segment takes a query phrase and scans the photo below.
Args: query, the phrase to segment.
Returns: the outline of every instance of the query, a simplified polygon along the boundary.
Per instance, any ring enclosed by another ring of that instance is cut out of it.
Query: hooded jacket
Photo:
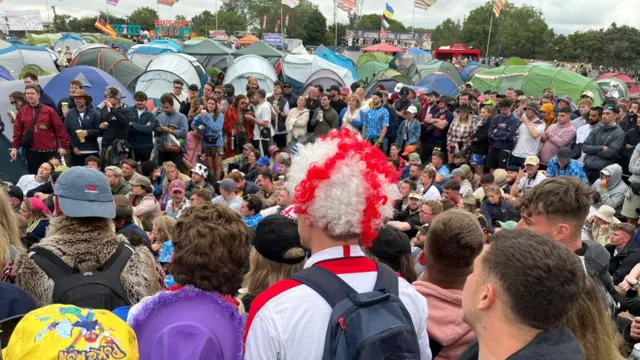
[[[624,142],[625,133],[618,125],[602,125],[592,129],[589,135],[583,144],[582,150],[585,155],[584,162],[585,168],[593,170],[601,170],[607,166],[616,162]],[[603,150],[603,146],[607,146],[607,150]]]
[[[113,254],[119,243],[127,240],[124,236],[116,234],[113,222],[108,219],[77,219],[61,216],[52,219],[46,237],[33,246],[43,248],[52,252],[62,259],[65,263],[76,267],[83,272],[98,270]],[[133,304],[137,303],[144,297],[152,295],[162,288],[161,277],[155,265],[153,256],[147,247],[134,247],[134,252],[120,275],[120,279],[129,301]],[[30,259],[28,254],[20,254],[11,267],[15,272],[15,284],[31,295],[39,308],[53,303],[54,283],[36,263]]]
[[[599,192],[601,198],[600,205],[608,205],[620,212],[628,187],[626,183],[622,179],[622,167],[617,164],[612,164],[602,169],[601,172],[606,170],[611,173],[610,180],[605,191],[601,190],[600,185],[601,179],[596,180],[592,186],[595,190]]]
[[[519,119],[512,113],[508,117],[504,117],[500,114],[496,115],[489,123],[488,137],[491,139],[491,146],[499,150],[512,150],[515,145],[516,131],[518,130],[520,123]]]
[[[464,322],[462,314],[462,290],[443,289],[436,285],[423,281],[417,281],[412,284],[417,291],[424,296],[427,300],[429,315],[427,322],[427,330],[429,338],[436,341],[442,345],[442,349],[434,358],[438,360],[453,360],[458,358],[469,344],[475,339],[475,335],[469,326]]]
[[[630,182],[635,183],[640,183],[640,144],[635,147],[629,163],[629,172],[631,173]]]
[[[528,344],[507,358],[507,360],[581,360],[585,358],[584,357],[576,339],[571,330],[564,328],[557,328],[551,330],[545,331],[539,334]],[[479,357],[479,347],[477,342],[473,342],[458,359],[463,360],[477,360]]]

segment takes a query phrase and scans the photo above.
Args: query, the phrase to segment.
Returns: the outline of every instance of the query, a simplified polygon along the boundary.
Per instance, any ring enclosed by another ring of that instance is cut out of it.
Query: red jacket
[[[231,105],[224,115],[223,130],[226,136],[225,145],[225,149],[227,156],[231,157],[235,155],[234,154],[232,147],[230,134],[236,130],[236,125],[238,117],[237,109]],[[245,117],[245,125],[246,133],[249,140],[253,139],[253,122],[248,121]]]
[[[37,106],[41,108],[34,131],[32,150],[56,150],[61,147],[67,149],[70,145],[70,138],[64,127],[63,123],[53,108],[41,104]],[[22,146],[23,135],[30,127],[34,118],[37,108],[28,105],[22,107],[18,112],[14,124],[14,129],[12,147],[16,149]]]

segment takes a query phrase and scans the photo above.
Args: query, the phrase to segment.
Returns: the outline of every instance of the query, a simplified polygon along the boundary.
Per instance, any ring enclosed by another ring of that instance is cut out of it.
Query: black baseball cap
[[[382,260],[392,262],[405,255],[411,253],[411,245],[408,236],[403,232],[390,226],[385,226],[378,231],[378,236],[374,240],[369,250],[373,255]]]
[[[306,254],[296,259],[284,258],[284,254],[291,249],[298,248],[304,250],[301,244],[296,222],[285,216],[278,214],[266,216],[259,224],[256,229],[253,244],[258,253],[267,259],[278,263],[289,264],[297,264],[305,260]]]
[[[15,185],[9,185],[7,189],[7,193],[10,197],[15,198],[21,201],[25,200],[24,199],[24,194],[21,188]]]
[[[291,84],[289,83],[284,83],[283,88],[292,88]]]
[[[408,87],[402,87],[399,93],[399,95],[404,96],[408,96],[410,91]]]
[[[557,160],[565,162],[569,162],[571,160],[572,156],[572,152],[570,148],[568,147],[563,147],[561,148],[560,148],[557,154]]]
[[[335,91],[339,92],[341,91],[340,87],[339,87],[336,85],[332,85],[329,89],[330,93],[331,91]]]

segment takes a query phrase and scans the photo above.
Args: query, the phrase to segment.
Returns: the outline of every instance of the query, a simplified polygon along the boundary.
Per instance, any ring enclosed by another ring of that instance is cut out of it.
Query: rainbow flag
[[[115,40],[117,39],[117,33],[113,27],[101,16],[99,16],[95,24],[95,27],[106,34],[110,36]]]

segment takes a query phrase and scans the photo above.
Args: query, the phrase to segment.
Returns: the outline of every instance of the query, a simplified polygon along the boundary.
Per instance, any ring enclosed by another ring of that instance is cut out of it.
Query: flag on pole
[[[389,23],[384,16],[383,16],[381,20],[382,24],[381,24],[383,29],[386,30],[388,30],[390,28],[390,24]]]
[[[162,5],[173,7],[178,1],[179,0],[157,0],[157,4]]]
[[[501,12],[504,7],[505,0],[494,0],[493,7],[493,11],[497,17],[499,17]]]
[[[106,34],[110,36],[115,40],[117,39],[117,33],[113,27],[101,16],[99,16],[95,24],[95,27]]]
[[[386,2],[386,7],[383,13],[386,18],[389,19],[393,19],[394,13],[394,9],[387,3]]]
[[[414,4],[416,8],[420,9],[427,10],[439,0],[415,0]]]
[[[290,13],[286,13],[285,20],[285,27],[288,27],[289,23],[289,21]]]
[[[383,12],[383,15],[381,19],[381,26],[382,30],[388,30],[390,27],[390,20],[393,19],[394,13],[394,9],[387,3],[385,8]]]
[[[278,32],[279,27],[280,25],[280,21],[281,23],[280,19],[278,19],[275,26],[275,30],[273,31]]]
[[[385,29],[381,27],[380,32],[380,38],[382,39],[386,38],[387,34],[386,30]]]
[[[299,5],[300,1],[301,0],[282,0],[282,4],[288,6],[292,8],[294,8]]]
[[[354,10],[357,6],[356,1],[354,0],[338,0],[337,5],[338,8],[348,13]]]
[[[117,6],[119,0],[106,0],[106,1],[108,5]]]
[[[267,17],[265,14],[263,17],[262,29],[264,30],[266,26]]]

